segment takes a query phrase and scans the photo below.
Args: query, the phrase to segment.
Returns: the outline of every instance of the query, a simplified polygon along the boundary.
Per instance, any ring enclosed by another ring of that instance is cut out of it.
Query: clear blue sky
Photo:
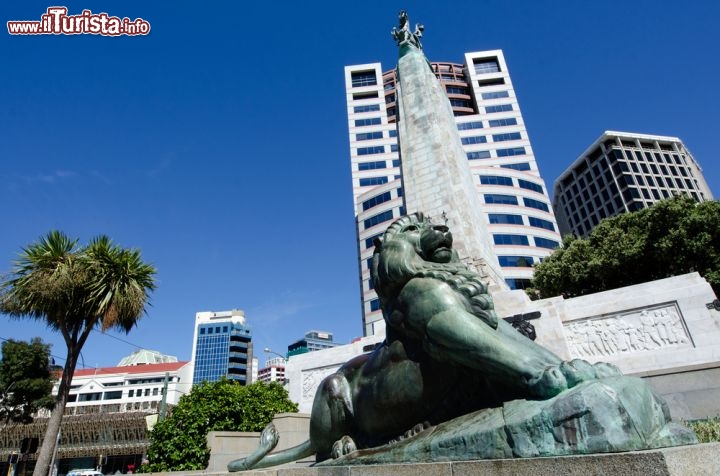
[[[488,0],[446,3],[436,1],[304,2],[65,2],[71,15],[86,9],[132,19],[141,17],[152,25],[149,36],[111,38],[91,35],[61,36],[9,36],[4,23],[11,20],[38,20],[52,3],[2,2],[0,42],[0,272],[8,271],[20,248],[54,228],[85,241],[104,233],[123,246],[141,248],[144,259],[158,267],[158,285],[147,314],[129,335],[93,333],[83,352],[85,366],[112,366],[136,348],[109,336],[117,336],[133,344],[190,359],[195,311],[244,309],[251,325],[258,357],[264,362],[263,346],[283,353],[287,345],[311,329],[332,331],[340,343],[362,334],[343,76],[344,65],[381,61],[386,70],[394,67],[397,51],[389,33],[401,8],[408,9],[412,23],[425,23],[424,51],[431,60],[462,62],[464,51],[504,49],[541,173],[549,185],[604,129],[679,136],[699,160],[714,195],[720,193],[718,166],[720,49],[719,1],[674,2],[663,0],[585,2]],[[63,340],[39,324],[0,317],[0,337],[26,339],[38,336],[53,344],[53,355],[65,356]]]

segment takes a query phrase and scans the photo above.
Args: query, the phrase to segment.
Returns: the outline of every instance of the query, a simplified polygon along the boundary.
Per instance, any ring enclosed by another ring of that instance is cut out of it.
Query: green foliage
[[[194,387],[190,393],[182,396],[177,405],[173,407],[168,418],[156,424],[151,433],[151,443],[148,453],[149,464],[142,467],[141,472],[153,472],[195,470],[206,469],[209,459],[209,450],[206,443],[207,434],[211,431],[231,431],[254,432],[261,431],[277,413],[298,411],[297,405],[289,400],[287,392],[282,386],[276,383],[267,384],[260,382],[247,386],[225,379],[211,383],[206,382]]]
[[[569,298],[696,271],[708,281],[716,294],[720,294],[720,202],[710,201],[699,203],[685,196],[677,196],[636,212],[623,214],[602,221],[586,239],[566,236],[561,247],[535,267],[533,285],[543,297],[563,295]]]
[[[38,337],[29,342],[9,340],[2,343],[2,361],[0,361],[0,419],[6,423],[11,421],[29,424],[32,420],[32,415],[40,409],[52,410],[55,400],[51,395],[52,387],[52,381],[49,368],[49,359],[50,346],[42,342]]]
[[[705,420],[698,420],[686,422],[687,424],[696,434],[700,443],[716,442],[720,442],[720,417],[715,417]]]

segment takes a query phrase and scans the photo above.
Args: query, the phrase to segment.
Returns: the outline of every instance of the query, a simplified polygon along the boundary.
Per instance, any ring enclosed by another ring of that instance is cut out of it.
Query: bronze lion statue
[[[620,374],[616,368],[608,364],[590,364],[581,360],[566,362],[521,334],[496,315],[487,287],[478,276],[461,263],[452,247],[452,235],[446,226],[434,224],[420,212],[400,218],[390,225],[381,240],[376,240],[372,271],[372,279],[381,303],[387,331],[386,340],[372,352],[352,359],[320,383],[311,412],[309,440],[293,448],[269,454],[279,440],[272,423],[263,431],[259,449],[248,457],[232,461],[228,466],[229,471],[268,467],[316,455],[317,462],[337,457],[358,449],[375,447],[417,432],[430,425],[435,425],[480,409],[496,407],[512,399],[547,399],[583,381]]]

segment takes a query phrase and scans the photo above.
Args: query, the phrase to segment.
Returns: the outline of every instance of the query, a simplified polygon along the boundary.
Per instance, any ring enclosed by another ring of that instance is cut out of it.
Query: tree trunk
[[[33,476],[48,476],[51,470],[50,466],[53,455],[58,434],[60,430],[65,407],[67,403],[72,380],[78,357],[80,351],[69,350],[66,362],[60,382],[56,404],[48,421],[47,428],[39,452],[36,464],[33,472]]]

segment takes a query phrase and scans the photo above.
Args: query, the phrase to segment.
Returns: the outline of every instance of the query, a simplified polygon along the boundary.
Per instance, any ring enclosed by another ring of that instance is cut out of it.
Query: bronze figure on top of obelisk
[[[400,48],[411,45],[419,49],[422,49],[422,45],[420,41],[424,27],[422,24],[416,24],[414,32],[411,32],[409,24],[409,18],[406,11],[402,10],[399,14],[399,27],[401,28],[394,27],[391,33]]]

